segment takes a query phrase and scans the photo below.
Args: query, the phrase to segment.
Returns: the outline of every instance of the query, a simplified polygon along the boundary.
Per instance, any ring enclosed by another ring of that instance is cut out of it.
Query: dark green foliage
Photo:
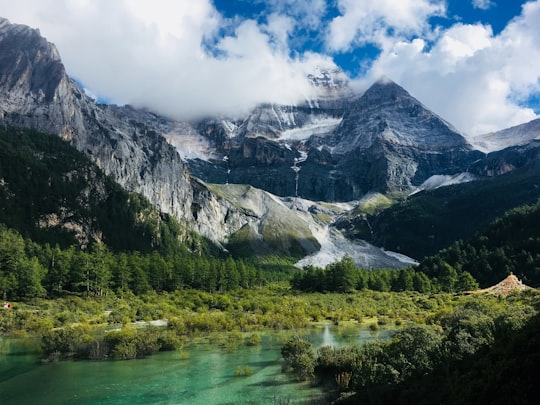
[[[293,337],[284,344],[281,350],[281,354],[284,361],[284,370],[290,369],[300,380],[305,380],[312,377],[314,374],[316,355],[310,342],[297,337]]]
[[[435,255],[427,258],[419,265],[418,270],[431,277],[444,278],[454,288],[464,290],[473,290],[476,286],[473,279],[477,280],[482,287],[490,286],[500,281],[510,274],[514,274],[526,284],[535,287],[540,285],[540,200],[534,204],[514,209],[493,222],[485,231],[467,242],[459,241]],[[451,268],[457,272],[457,279]]]
[[[437,353],[442,340],[442,334],[435,328],[423,325],[412,325],[399,330],[391,341],[379,341],[369,342],[360,348],[360,354],[359,359],[353,367],[353,385],[360,390],[369,389],[373,387],[390,386],[406,381],[412,377],[421,376],[432,370],[437,361]]]
[[[92,339],[87,328],[79,326],[72,326],[48,331],[41,337],[41,346],[44,353],[48,356],[82,356],[86,350],[89,343]]]
[[[66,327],[48,331],[41,338],[41,344],[44,355],[49,359],[56,359],[66,357],[71,357],[95,359],[103,359],[109,357],[124,360],[139,358],[151,355],[161,350],[165,351],[176,350],[182,346],[181,339],[170,330],[148,326],[140,329],[136,329],[130,326],[126,326],[122,329],[108,332],[103,335],[91,335],[89,327],[76,326],[72,327]]]
[[[161,292],[189,288],[194,288],[212,292],[220,292],[236,290],[242,288],[259,288],[267,282],[260,268],[248,263],[230,258],[223,260],[184,254],[177,254],[165,256],[156,252],[144,254],[138,252],[126,253],[113,253],[103,244],[97,243],[92,245],[89,251],[74,248],[62,249],[58,246],[41,246],[23,238],[19,233],[0,224],[0,297],[7,299],[28,299],[46,295],[57,296],[70,292],[93,296],[105,296],[110,290],[121,295],[130,292],[141,294],[151,291]]]
[[[411,325],[397,331],[391,340],[370,342],[360,347],[335,349],[326,347],[318,350],[316,375],[326,382],[335,382],[338,390],[355,391],[348,403],[368,403],[379,404],[410,403],[421,404],[444,403],[452,404],[485,403],[537,403],[536,371],[540,357],[540,318],[531,304],[523,304],[531,298],[534,305],[538,305],[538,297],[524,294],[507,298],[512,301],[502,305],[494,299],[468,301],[454,310],[442,313],[432,319],[433,325]]]
[[[366,240],[390,250],[401,252],[419,260],[440,250],[447,247],[457,240],[469,238],[486,228],[488,224],[509,210],[522,205],[534,203],[540,196],[540,165],[530,165],[496,177],[417,193],[379,213],[367,216],[370,227],[365,227],[361,216],[353,220],[354,229],[351,233],[356,237]],[[350,228],[351,223],[347,222],[343,226],[344,230]],[[360,233],[355,232],[362,229],[368,230]]]
[[[39,262],[36,257],[28,256],[25,250],[25,242],[21,236],[15,231],[6,229],[0,223],[0,297],[18,297],[25,298],[36,297],[45,295],[45,290],[42,285],[42,280],[45,276],[46,270]]]

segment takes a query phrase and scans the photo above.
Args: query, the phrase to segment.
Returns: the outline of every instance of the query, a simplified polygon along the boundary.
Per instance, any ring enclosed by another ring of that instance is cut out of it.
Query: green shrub
[[[249,376],[253,373],[252,369],[247,365],[245,366],[238,366],[235,371],[235,375],[240,377],[244,377]]]
[[[74,356],[76,355],[83,356],[87,353],[90,342],[94,339],[90,336],[88,327],[78,326],[73,327],[67,327],[48,331],[44,333],[41,339],[41,347],[45,355],[57,354],[64,356]]]
[[[314,376],[314,373],[316,361],[316,356],[314,351],[310,342],[296,337],[290,339],[282,346],[281,353],[284,363],[283,367],[286,370],[290,369],[296,375],[299,380],[305,380]]]
[[[262,340],[261,336],[257,333],[253,333],[249,338],[247,345],[252,346],[256,346],[261,344]]]

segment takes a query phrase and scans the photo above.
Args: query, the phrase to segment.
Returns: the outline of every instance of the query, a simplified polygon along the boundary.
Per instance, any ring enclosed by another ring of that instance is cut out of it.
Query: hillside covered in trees
[[[399,201],[387,208],[373,212],[362,213],[355,217],[344,220],[338,225],[350,236],[365,240],[389,250],[400,252],[418,260],[435,254],[440,250],[448,247],[457,240],[467,240],[486,229],[492,222],[510,210],[523,205],[534,204],[540,197],[540,163],[534,161],[526,165],[503,175],[419,192]]]
[[[463,272],[468,272],[479,282],[482,287],[487,287],[498,282],[511,273],[514,274],[526,284],[537,288],[540,284],[540,200],[534,204],[520,207],[512,210],[496,220],[485,231],[468,241],[457,241],[448,248],[441,251],[436,255],[427,258],[418,266],[418,270],[431,277],[438,276],[444,271],[459,274]]]

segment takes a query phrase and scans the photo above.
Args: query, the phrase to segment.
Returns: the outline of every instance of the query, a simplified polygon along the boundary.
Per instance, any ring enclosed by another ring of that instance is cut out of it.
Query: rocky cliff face
[[[118,182],[129,190],[142,193],[163,211],[171,214],[180,219],[190,219],[192,194],[189,175],[184,164],[174,149],[157,133],[140,122],[128,120],[121,110],[95,103],[68,77],[55,47],[40,36],[39,31],[23,26],[10,24],[6,19],[0,19],[0,118],[3,124],[37,129],[44,132],[57,134],[91,157],[105,173],[112,175]]]

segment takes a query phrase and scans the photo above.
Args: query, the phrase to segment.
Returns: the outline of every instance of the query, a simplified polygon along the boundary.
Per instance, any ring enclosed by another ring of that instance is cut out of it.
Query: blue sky
[[[337,64],[352,77],[362,73],[370,62],[379,55],[380,50],[372,44],[363,44],[352,49],[331,51],[325,45],[324,32],[319,31],[321,27],[325,27],[334,19],[340,15],[340,10],[336,1],[325,2],[325,8],[318,16],[321,24],[314,26],[299,26],[290,40],[290,47],[292,55],[310,50],[325,53],[330,53]],[[527,1],[511,0],[479,0],[475,2],[468,0],[453,0],[446,3],[447,9],[445,15],[435,15],[427,20],[433,30],[438,26],[448,28],[458,22],[465,24],[475,24],[479,23],[491,26],[494,35],[498,35],[512,19],[520,15],[522,6]],[[264,24],[268,16],[273,13],[280,12],[286,15],[294,15],[295,1],[235,0],[214,0],[213,4],[224,17],[232,20],[237,19],[241,20],[250,19],[256,20],[260,24]],[[308,0],[301,3],[310,4]]]
[[[467,134],[480,134],[536,119],[540,106],[540,1],[492,0],[128,0],[0,0],[0,15],[12,21],[38,28],[45,37],[57,46],[68,72],[98,98],[120,104],[127,103],[145,107],[176,118],[187,119],[212,114],[239,116],[260,102],[295,103],[316,96],[306,79],[307,75],[322,69],[342,69],[349,78],[352,86],[359,94],[383,74],[402,86],[427,106]]]

